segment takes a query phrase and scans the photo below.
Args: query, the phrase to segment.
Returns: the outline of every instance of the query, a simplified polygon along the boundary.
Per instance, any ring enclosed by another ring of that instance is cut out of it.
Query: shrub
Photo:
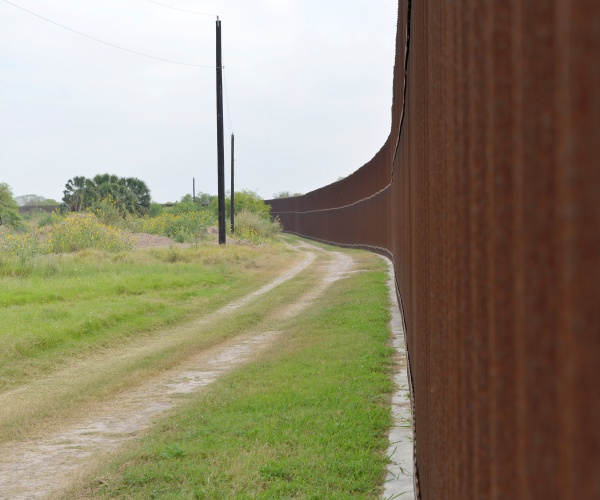
[[[44,259],[40,261],[36,256],[54,253],[69,253],[87,249],[93,249],[102,251],[115,252],[125,251],[133,249],[133,240],[127,237],[116,228],[102,224],[97,217],[91,214],[71,214],[64,216],[56,212],[49,216],[49,222],[44,220],[44,227],[37,227],[34,220],[31,224],[24,225],[18,230],[9,231],[5,228],[0,231],[0,275],[27,275],[35,265],[48,261]]]
[[[117,227],[123,220],[126,214],[120,211],[118,207],[111,194],[98,201],[94,202],[88,212],[96,216],[100,222],[106,225]]]
[[[123,235],[123,233],[114,227],[103,225],[94,214],[70,214],[65,217],[55,216],[54,223],[46,243],[49,251],[55,253],[63,253],[74,252],[85,249],[95,249],[116,252],[133,249],[133,241]]]
[[[5,183],[0,183],[0,225],[5,224],[12,227],[17,228],[22,226],[17,204],[14,199],[12,191],[9,185]]]
[[[206,228],[215,223],[214,218],[210,212],[204,211],[198,211],[194,209],[193,211],[173,213],[165,211],[156,217],[146,218],[142,218],[128,221],[130,229],[136,232],[140,232],[165,236],[169,237],[178,242],[193,242],[206,237]]]
[[[5,257],[16,258],[21,264],[25,264],[32,256],[42,253],[46,253],[46,248],[36,232],[17,232],[4,234],[0,240],[0,249]]]
[[[271,207],[265,203],[263,199],[255,192],[250,190],[241,190],[234,193],[234,207],[236,215],[242,212],[249,212],[257,214],[261,217],[268,220],[270,217],[270,213]],[[230,198],[228,195],[225,200],[225,207],[226,219],[230,219],[230,211],[231,203]],[[215,197],[211,202],[211,209],[217,218],[218,210],[218,199]]]
[[[37,220],[37,227],[40,228],[48,226],[52,224],[53,220],[53,215],[50,213],[44,213],[40,214]]]
[[[264,218],[259,214],[243,210],[235,218],[235,236],[239,238],[251,241],[255,243],[261,243],[273,239],[281,230],[281,225],[278,220],[270,221]]]
[[[155,217],[160,215],[164,210],[163,206],[161,204],[157,203],[151,203],[148,215],[151,217]]]

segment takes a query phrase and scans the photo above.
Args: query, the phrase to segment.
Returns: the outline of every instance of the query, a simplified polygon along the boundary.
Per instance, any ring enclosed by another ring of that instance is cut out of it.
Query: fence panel
[[[600,499],[600,172],[598,153],[600,122],[600,2],[593,0],[532,0],[429,2],[400,0],[399,5],[391,133],[376,157],[346,179],[299,197],[268,201],[287,231],[328,242],[378,251],[393,259],[398,293],[405,319],[415,407],[416,459],[420,494],[422,499],[515,498],[540,499]]]

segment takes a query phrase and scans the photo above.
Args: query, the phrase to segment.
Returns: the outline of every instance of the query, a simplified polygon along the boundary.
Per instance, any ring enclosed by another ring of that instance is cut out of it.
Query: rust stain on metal
[[[403,309],[414,393],[417,469],[421,499],[496,498],[600,499],[600,169],[599,165],[600,123],[600,3],[596,0],[568,0],[419,2],[399,1],[391,133],[372,160],[345,179],[300,197],[269,201],[287,231],[328,242],[374,250],[393,259],[399,298]]]

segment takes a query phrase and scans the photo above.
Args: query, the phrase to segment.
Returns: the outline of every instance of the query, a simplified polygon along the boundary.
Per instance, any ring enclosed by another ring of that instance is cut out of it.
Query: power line
[[[171,60],[153,56],[122,47],[114,44],[94,37],[68,27],[37,14],[22,7],[7,0],[1,0],[4,2],[32,15],[64,29],[70,31],[79,35],[98,42],[130,53],[164,62],[181,65],[202,68],[215,68],[215,66],[201,65],[194,64]]]
[[[176,10],[183,12],[199,15],[215,17],[219,17],[215,14],[203,13],[192,11],[187,10],[171,6],[157,2],[153,0],[146,0],[152,3],[164,7]]]

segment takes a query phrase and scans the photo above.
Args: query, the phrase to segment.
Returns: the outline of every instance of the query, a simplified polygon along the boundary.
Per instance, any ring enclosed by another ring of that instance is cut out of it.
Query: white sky
[[[0,181],[10,184],[15,195],[36,194],[60,200],[66,181],[77,174],[89,177],[102,173],[139,177],[147,183],[156,202],[176,201],[192,190],[192,177],[196,178],[196,191],[217,193],[215,66],[215,18],[191,14],[160,6],[145,0],[9,0],[26,9],[88,35],[149,55],[213,68],[198,68],[167,63],[124,52],[64,30],[0,0]],[[330,183],[356,170],[372,157],[384,143],[390,128],[397,6],[396,0],[155,0],[177,8],[218,14],[222,22],[223,54],[231,122],[225,107],[226,183],[229,187],[230,133],[235,132],[236,189],[254,189],[265,199],[280,191],[307,192]]]

